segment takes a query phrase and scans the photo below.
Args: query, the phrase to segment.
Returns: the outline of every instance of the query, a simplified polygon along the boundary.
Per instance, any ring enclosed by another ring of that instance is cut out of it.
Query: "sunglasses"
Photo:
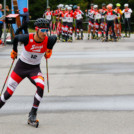
[[[40,31],[44,33],[44,32],[48,32],[48,29],[40,29]]]

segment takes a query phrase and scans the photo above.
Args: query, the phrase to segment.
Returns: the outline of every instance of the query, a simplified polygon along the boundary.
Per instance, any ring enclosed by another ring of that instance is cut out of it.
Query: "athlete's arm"
[[[23,13],[25,14],[18,14],[22,17],[27,16],[27,13]]]
[[[29,34],[18,34],[20,35],[16,35],[13,41],[13,49],[16,53],[17,51],[18,42],[24,43],[24,45],[27,45],[29,41]]]
[[[48,39],[47,49],[53,49],[53,47],[55,44],[57,40],[57,38],[54,34],[53,36],[49,36]]]
[[[55,43],[56,43],[57,38],[54,34],[53,36],[49,36],[48,39],[47,50],[44,56],[46,57],[44,58],[50,58],[52,54],[52,49]]]
[[[118,16],[118,12],[117,14],[114,10],[113,13],[114,14]]]
[[[106,12],[102,13],[102,15],[106,15],[107,14],[107,10]]]
[[[133,12],[132,9],[129,9],[129,12],[132,13]]]

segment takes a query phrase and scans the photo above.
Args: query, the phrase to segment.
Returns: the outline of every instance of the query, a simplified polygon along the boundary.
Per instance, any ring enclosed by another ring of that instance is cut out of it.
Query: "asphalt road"
[[[118,42],[102,42],[94,40],[86,41],[86,34],[84,41],[75,41],[72,43],[57,43],[54,48],[53,55],[49,61],[49,73],[50,93],[47,92],[47,82],[46,85],[44,95],[38,113],[38,118],[40,121],[40,125],[38,129],[31,127],[27,125],[27,117],[32,105],[33,99],[36,89],[29,81],[28,79],[23,80],[17,88],[13,96],[0,111],[0,134],[36,134],[34,133],[43,134],[107,134],[105,133],[114,134],[132,134],[134,131],[133,123],[134,125],[134,54],[134,35],[130,38],[122,39]],[[0,46],[0,85],[1,89],[11,63],[10,54],[12,47],[8,45],[6,46]],[[42,59],[41,68],[46,79],[45,59]],[[23,44],[17,47],[20,55]]]

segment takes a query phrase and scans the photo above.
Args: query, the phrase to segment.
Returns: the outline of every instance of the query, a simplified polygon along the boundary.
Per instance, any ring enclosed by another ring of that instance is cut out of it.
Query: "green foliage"
[[[89,9],[91,3],[98,4],[99,6],[99,8],[101,8],[101,4],[104,3],[109,4],[107,3],[112,3],[114,6],[115,9],[115,4],[118,3],[122,4],[121,5],[121,9],[125,8],[124,7],[124,4],[127,3],[129,3],[131,9],[134,9],[134,0],[65,0],[67,1],[63,0],[48,0],[49,1],[49,5],[51,8],[51,10],[55,10],[57,7],[57,5],[62,3],[66,5],[67,4],[79,5],[80,6],[82,11],[85,11],[85,9]],[[29,9],[30,15],[32,18],[30,19],[34,20],[40,17],[42,17],[42,16],[46,9],[47,0],[33,0],[29,0]],[[7,0],[7,4],[9,7],[10,9],[11,5],[11,0]],[[133,10],[132,18],[132,22],[134,22],[134,12]]]

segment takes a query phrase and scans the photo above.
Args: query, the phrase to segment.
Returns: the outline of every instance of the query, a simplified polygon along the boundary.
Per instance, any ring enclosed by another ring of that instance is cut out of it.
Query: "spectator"
[[[0,21],[0,39],[1,41],[2,31],[3,25],[3,21]],[[2,11],[2,4],[0,4],[0,18],[3,16]]]
[[[29,17],[29,13],[27,8],[23,8],[23,12],[25,13],[19,15],[24,18],[22,20],[22,25],[17,29],[15,35],[20,34],[18,33],[22,30],[24,30],[25,34],[28,34],[28,29]]]

